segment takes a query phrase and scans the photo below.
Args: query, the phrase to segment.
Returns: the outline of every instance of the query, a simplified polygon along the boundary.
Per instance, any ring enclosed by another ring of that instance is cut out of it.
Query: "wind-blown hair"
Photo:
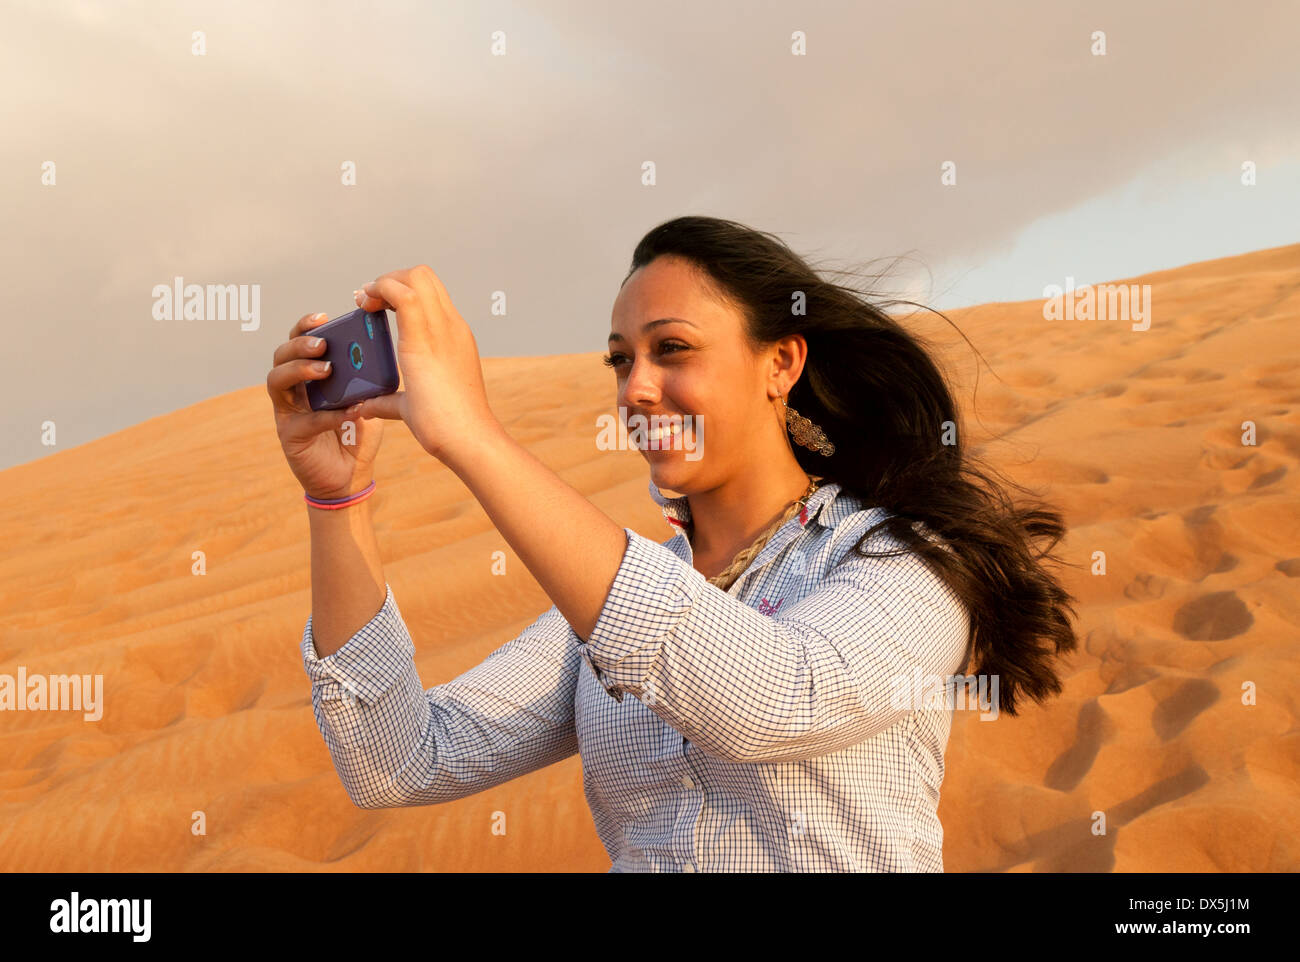
[[[863,550],[863,543],[881,527],[923,558],[969,607],[972,623],[963,673],[998,676],[1000,709],[1014,716],[1025,697],[1040,702],[1062,690],[1054,661],[1078,647],[1071,621],[1074,600],[1046,564],[1067,530],[1062,515],[1037,499],[1014,502],[1005,491],[1034,495],[974,458],[968,450],[954,397],[923,338],[905,329],[882,309],[898,304],[924,305],[897,299],[881,300],[824,278],[777,237],[725,219],[685,215],[653,227],[636,246],[628,276],[663,255],[686,259],[745,319],[747,340],[756,349],[793,334],[803,335],[808,347],[804,370],[789,394],[789,405],[824,429],[836,450],[829,458],[793,444],[794,457],[809,474],[820,475],[889,513],[853,546],[861,556],[881,557]],[[913,528],[917,522],[951,546],[951,552]]]

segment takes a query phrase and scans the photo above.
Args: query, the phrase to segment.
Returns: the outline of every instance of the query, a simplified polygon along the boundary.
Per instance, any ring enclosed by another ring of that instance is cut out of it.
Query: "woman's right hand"
[[[307,399],[305,384],[306,380],[320,380],[330,375],[328,368],[321,370],[314,358],[325,351],[324,341],[305,332],[329,319],[323,313],[303,316],[292,328],[289,339],[276,348],[273,357],[273,366],[267,377],[267,389],[273,404],[277,433],[289,466],[307,495],[322,499],[331,499],[353,494],[367,486],[373,478],[373,465],[382,437],[384,421],[380,419],[358,419],[345,409],[313,411]],[[344,425],[351,420],[354,444],[344,444]]]

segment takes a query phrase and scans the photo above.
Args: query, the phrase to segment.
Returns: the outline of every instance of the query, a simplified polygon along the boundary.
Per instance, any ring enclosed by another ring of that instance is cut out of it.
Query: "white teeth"
[[[648,435],[648,439],[652,441],[657,441],[666,436],[671,437],[681,434],[681,424],[673,424],[661,429],[650,429]]]

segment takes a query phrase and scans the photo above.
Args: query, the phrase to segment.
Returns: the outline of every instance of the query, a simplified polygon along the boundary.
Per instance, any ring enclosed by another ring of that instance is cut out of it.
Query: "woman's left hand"
[[[348,410],[363,418],[402,419],[425,451],[445,462],[456,451],[500,427],[488,404],[476,341],[469,326],[457,312],[440,278],[426,265],[390,272],[364,285],[357,295],[357,304],[367,311],[394,310],[398,329],[396,352],[401,378],[401,391],[368,399]]]

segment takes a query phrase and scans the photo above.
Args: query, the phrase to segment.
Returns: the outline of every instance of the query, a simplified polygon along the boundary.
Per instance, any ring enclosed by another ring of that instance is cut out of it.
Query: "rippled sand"
[[[1300,868],[1300,735],[1294,699],[1300,619],[1300,520],[1296,488],[1300,448],[1300,244],[1127,279],[1152,286],[1153,323],[1140,333],[1126,321],[1044,320],[1041,302],[993,304],[948,313],[994,368],[977,368],[965,343],[932,314],[907,321],[940,343],[976,442],[997,468],[1061,506],[1072,528],[1058,551],[1076,565],[1064,578],[1080,602],[1080,639],[1062,698],[992,722],[956,712],[940,809],[948,871],[1294,871]],[[0,474],[10,510],[0,516],[0,674],[103,674],[104,717],[89,723],[77,712],[0,712],[0,871],[607,870],[583,795],[578,757],[451,805],[391,811],[359,811],[347,800],[313,719],[298,647],[310,606],[306,508],[279,451],[261,382]],[[456,676],[530,623],[550,602],[459,482],[393,422],[386,429],[373,505],[388,577],[417,645],[417,664],[426,688]],[[648,494],[640,455],[596,450],[597,417],[614,409],[613,380],[594,353],[485,361],[492,406],[515,436],[618,521],[661,541],[672,534]],[[508,555],[507,576],[490,574],[495,550]],[[1241,444],[1243,421],[1255,422],[1258,445]],[[1106,552],[1106,575],[1089,573],[1096,551]],[[194,551],[205,553],[206,575],[192,575]],[[506,834],[493,834],[493,813],[505,812]],[[1245,684],[1256,687],[1256,705],[1241,704]],[[1106,813],[1106,834],[1093,834],[1096,812]],[[194,812],[204,813],[206,835],[193,833]]]

